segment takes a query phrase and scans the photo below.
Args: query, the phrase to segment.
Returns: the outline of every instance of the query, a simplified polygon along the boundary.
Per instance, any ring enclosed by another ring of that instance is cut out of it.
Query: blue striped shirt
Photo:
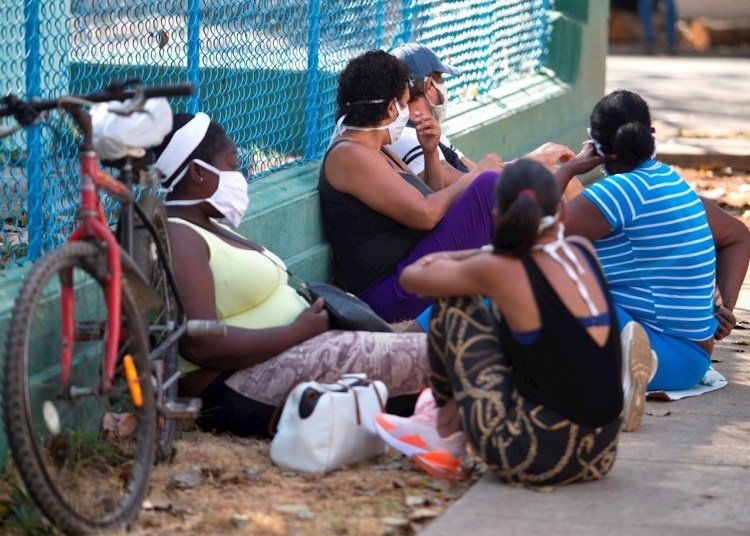
[[[688,184],[670,167],[650,159],[631,172],[607,177],[586,189],[582,194],[596,206],[613,228],[608,235],[594,243],[615,303],[629,313],[634,319],[660,332],[697,341],[712,337],[718,324],[714,316],[713,294],[715,283],[716,259],[714,243],[701,200]]]

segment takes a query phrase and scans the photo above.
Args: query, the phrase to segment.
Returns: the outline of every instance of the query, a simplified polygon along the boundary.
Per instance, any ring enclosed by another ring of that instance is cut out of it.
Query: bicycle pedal
[[[167,418],[174,419],[196,419],[199,415],[202,404],[202,400],[199,398],[177,398],[177,399],[167,401],[164,407],[164,413]]]

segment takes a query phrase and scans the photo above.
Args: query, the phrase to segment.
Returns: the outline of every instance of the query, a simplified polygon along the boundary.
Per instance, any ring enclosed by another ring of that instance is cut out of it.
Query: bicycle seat
[[[94,149],[100,159],[106,161],[117,161],[128,156],[142,158],[146,153],[145,149],[159,145],[172,129],[172,111],[168,102],[165,98],[148,99],[142,109],[126,115],[111,112],[109,108],[116,105],[112,103],[101,103],[92,107],[91,113]],[[118,109],[123,106],[117,103]],[[128,101],[124,104],[127,108]]]

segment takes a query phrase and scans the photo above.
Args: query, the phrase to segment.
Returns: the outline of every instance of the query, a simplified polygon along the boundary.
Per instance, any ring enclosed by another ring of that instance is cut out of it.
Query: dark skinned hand
[[[298,315],[294,322],[295,328],[299,329],[301,333],[306,334],[305,340],[312,338],[326,331],[330,328],[328,313],[324,308],[324,302],[323,298],[318,298],[306,309]]]
[[[561,167],[569,171],[571,176],[581,175],[589,172],[605,162],[605,158],[601,157],[597,154],[594,146],[590,143],[584,143],[582,150],[574,157],[563,164]],[[615,159],[614,155],[608,159],[613,160]]]
[[[715,311],[715,315],[719,323],[716,331],[714,337],[715,340],[721,340],[730,334],[730,333],[735,326],[737,321],[735,316],[732,311],[721,304]]]

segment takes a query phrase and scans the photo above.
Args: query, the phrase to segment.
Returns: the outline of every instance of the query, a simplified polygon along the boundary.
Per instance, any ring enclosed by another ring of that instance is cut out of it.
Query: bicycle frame
[[[112,385],[117,357],[117,350],[120,340],[122,271],[120,251],[118,241],[110,229],[98,196],[97,188],[102,188],[126,204],[132,202],[132,197],[126,186],[118,182],[99,168],[96,156],[92,149],[90,116],[79,107],[68,110],[84,132],[84,139],[79,148],[81,202],[79,212],[80,223],[68,239],[68,242],[94,239],[104,244],[107,257],[106,291],[108,336],[103,359],[103,375],[101,388],[102,392],[108,392]],[[68,271],[61,284],[62,343],[60,380],[62,391],[66,388],[71,372],[73,347],[75,343],[75,324],[74,320],[75,300],[72,270]]]
[[[108,226],[97,194],[95,177],[100,173],[95,154],[90,151],[80,153],[80,189],[81,193],[80,224],[67,240],[71,242],[94,238],[106,244],[108,274],[106,276],[107,326],[109,335],[106,346],[104,358],[102,390],[107,391],[111,386],[114,373],[116,354],[120,336],[121,276],[121,263],[119,246]],[[72,354],[75,336],[74,313],[74,283],[71,271],[61,287],[62,331],[61,386],[67,385],[72,364]]]
[[[107,310],[106,322],[108,337],[103,358],[101,392],[106,393],[111,389],[118,357],[117,353],[121,337],[121,304],[122,280],[130,271],[123,272],[121,246],[127,255],[132,255],[133,241],[134,210],[141,218],[143,224],[154,238],[160,263],[165,271],[167,282],[178,309],[183,311],[178,289],[154,228],[134,201],[132,191],[135,175],[132,163],[128,158],[120,176],[121,181],[116,180],[101,169],[94,152],[91,117],[80,105],[95,102],[132,99],[137,103],[149,98],[190,95],[195,90],[191,84],[177,85],[160,88],[145,88],[131,92],[124,91],[127,86],[140,81],[130,80],[121,83],[115,81],[102,92],[43,101],[37,100],[26,102],[10,95],[1,99],[0,117],[13,115],[20,126],[28,126],[38,121],[42,111],[59,108],[68,113],[83,133],[83,140],[79,146],[80,203],[77,227],[67,242],[90,241],[97,243],[106,256],[106,272],[95,275],[104,279]],[[68,385],[73,365],[73,351],[76,340],[74,276],[70,269],[60,275],[62,346],[60,358],[60,396],[65,398],[75,396]],[[183,312],[181,322],[169,329],[172,333],[150,352],[150,362],[158,361],[186,332],[204,335],[224,335],[227,328],[221,322],[188,321]],[[119,240],[110,229],[98,195],[99,188],[121,200]],[[177,380],[177,376],[165,380],[167,386]],[[0,138],[12,133],[12,129],[0,133]]]

